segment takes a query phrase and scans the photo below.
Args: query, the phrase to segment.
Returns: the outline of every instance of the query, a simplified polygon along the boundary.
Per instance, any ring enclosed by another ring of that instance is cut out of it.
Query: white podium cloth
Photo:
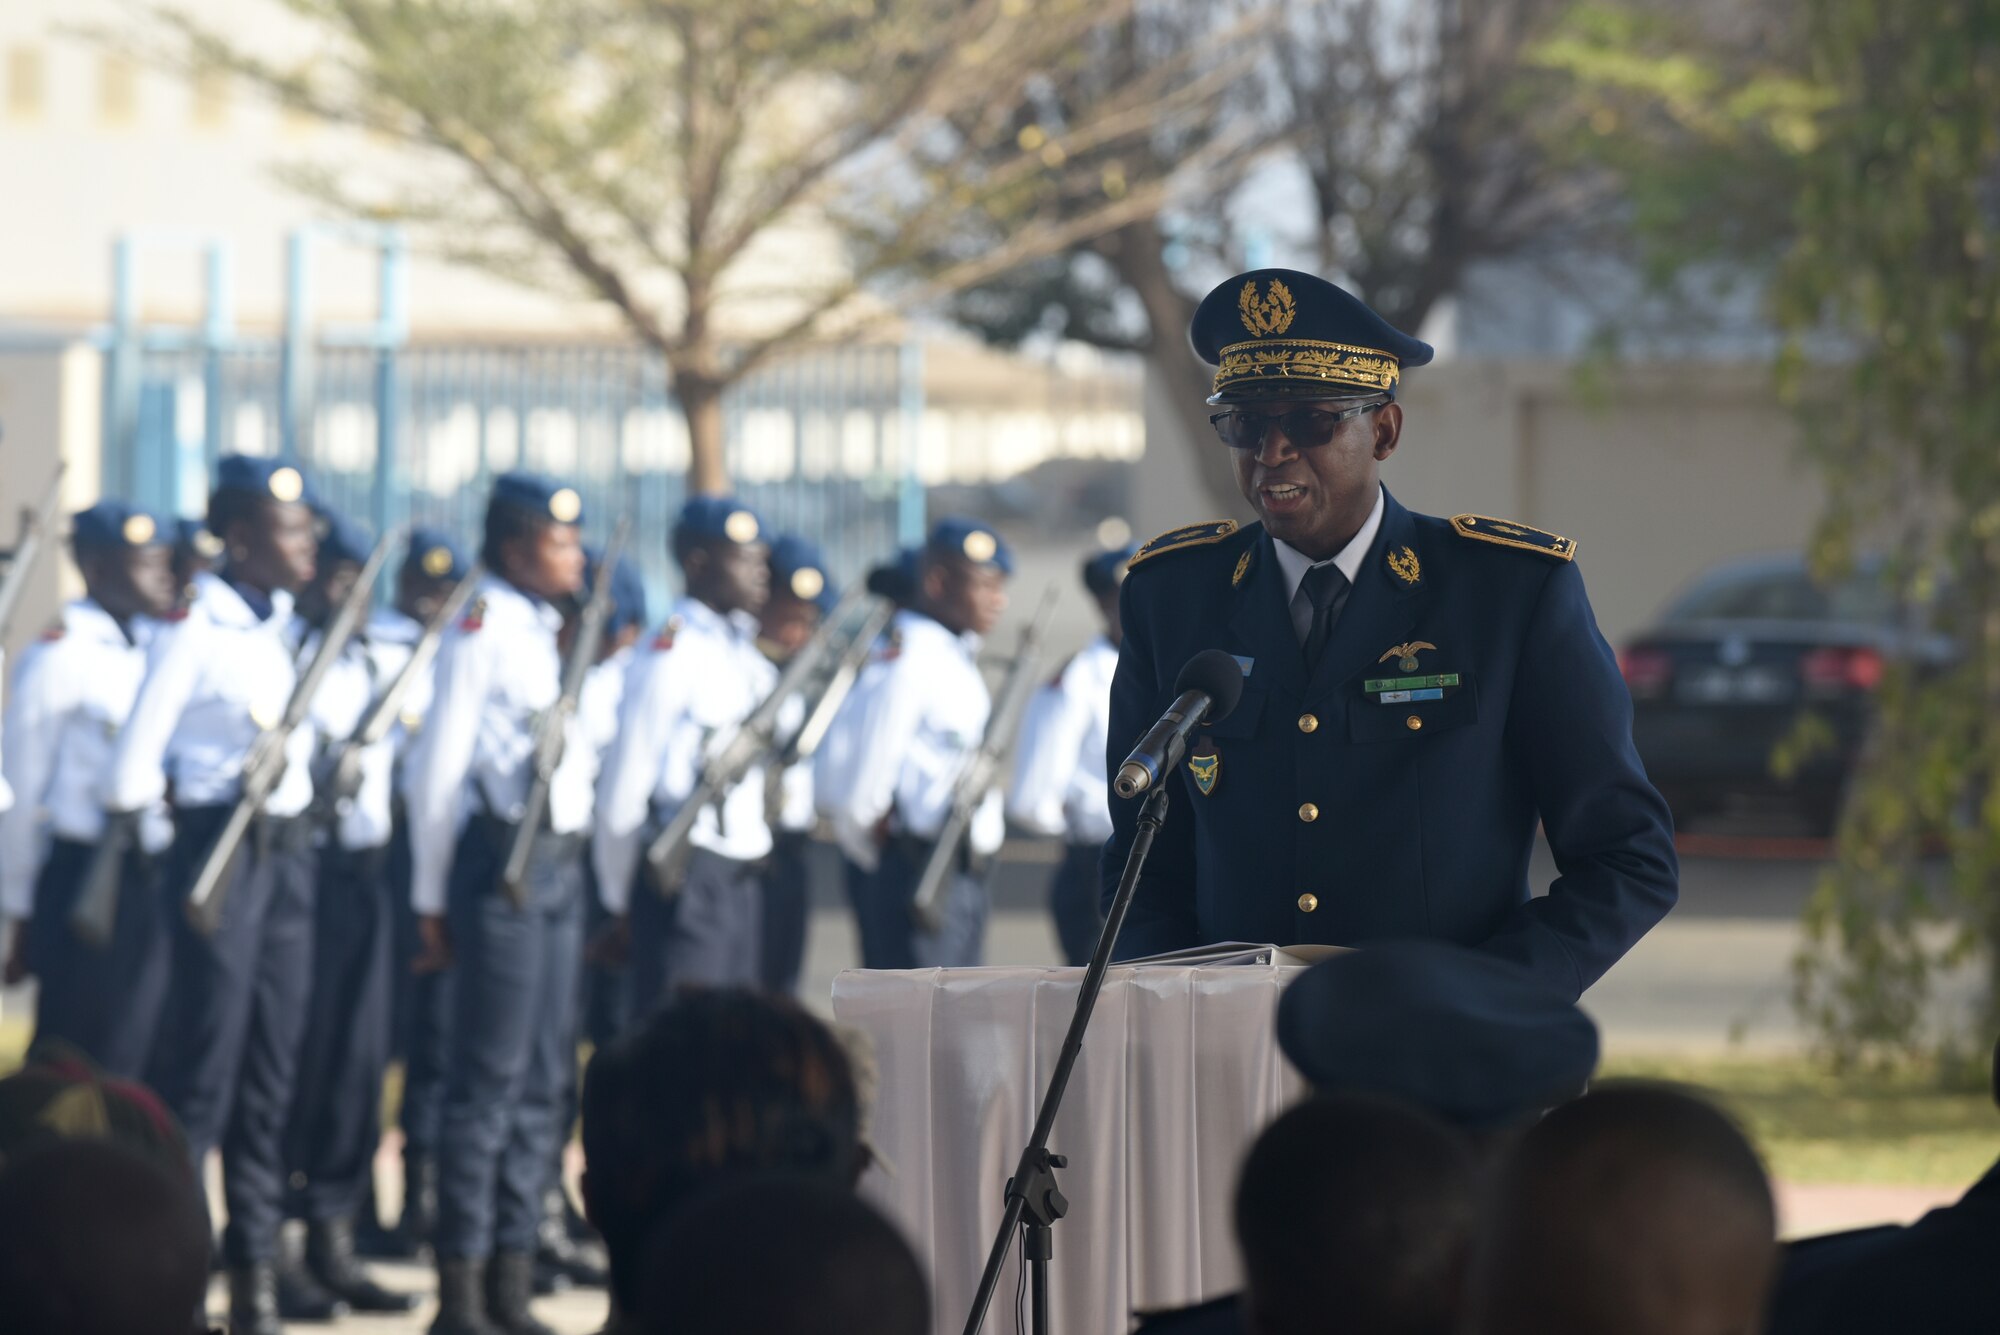
[[[1202,1301],[1240,1287],[1229,1214],[1241,1155],[1261,1128],[1308,1090],[1279,1050],[1273,1025],[1279,993],[1301,970],[1289,963],[1199,965],[1163,963],[1111,969],[1053,1133],[1050,1148],[1070,1161],[1058,1176],[1071,1210],[1054,1228],[1050,1310],[1055,1335],[1122,1335],[1134,1312]],[[932,1277],[937,1335],[959,1335],[1003,1211],[1003,1194],[1057,1058],[1084,972],[1078,967],[843,972],[834,982],[834,1015],[871,1036],[880,1066],[880,1092],[870,1131],[894,1172],[870,1172],[863,1189],[901,1225]],[[987,1331],[1012,1332],[1019,1257],[1016,1243],[988,1315]]]

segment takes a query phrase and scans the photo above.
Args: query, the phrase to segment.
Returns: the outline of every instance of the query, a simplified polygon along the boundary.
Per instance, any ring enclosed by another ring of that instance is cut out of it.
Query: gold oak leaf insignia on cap
[[[1461,514],[1452,517],[1451,523],[1455,532],[1462,537],[1505,547],[1536,552],[1563,561],[1574,560],[1577,543],[1572,539],[1524,524],[1472,514]]]
[[[1237,532],[1239,527],[1236,521],[1224,519],[1189,525],[1168,531],[1144,544],[1127,562],[1128,571],[1152,558],[1172,551],[1219,542]]]
[[[1239,310],[1246,330],[1257,337],[1282,335],[1288,330],[1296,314],[1295,301],[1287,286],[1276,278],[1270,282],[1268,295],[1260,298],[1255,279],[1246,281],[1239,297]]]

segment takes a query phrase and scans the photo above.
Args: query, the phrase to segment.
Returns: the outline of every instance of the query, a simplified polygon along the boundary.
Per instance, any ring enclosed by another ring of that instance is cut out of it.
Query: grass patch
[[[2000,1114],[1988,1093],[1949,1087],[1935,1072],[1922,1069],[1855,1076],[1836,1076],[1802,1058],[1613,1058],[1604,1063],[1601,1078],[1636,1077],[1666,1080],[1697,1087],[1713,1096],[1749,1128],[1774,1175],[1788,1182],[1940,1186],[1969,1186],[2000,1158]]]

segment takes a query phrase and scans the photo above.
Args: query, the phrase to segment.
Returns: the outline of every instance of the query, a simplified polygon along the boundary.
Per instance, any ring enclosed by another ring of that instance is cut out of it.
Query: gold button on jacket
[[[1310,913],[1315,911],[1319,902],[1316,895],[1309,892],[1300,896],[1297,902],[1300,912]]]
[[[1300,716],[1297,722],[1298,729],[1303,733],[1310,734],[1316,731],[1319,725],[1319,721],[1315,715],[1310,713],[1305,713]]]
[[[1420,730],[1423,726],[1423,721],[1420,716],[1413,714],[1406,717],[1406,725],[1408,729],[1413,731]]]
[[[1309,802],[1301,805],[1298,810],[1299,817],[1303,822],[1310,823],[1318,818],[1319,810],[1315,804]]]

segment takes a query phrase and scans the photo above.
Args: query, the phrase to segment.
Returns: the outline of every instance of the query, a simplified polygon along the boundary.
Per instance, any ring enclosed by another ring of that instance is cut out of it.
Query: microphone
[[[1244,673],[1239,661],[1223,651],[1209,648],[1187,661],[1175,681],[1176,699],[1159,721],[1146,733],[1121,766],[1112,786],[1120,798],[1133,798],[1157,784],[1184,757],[1188,735],[1198,726],[1219,721],[1235,710],[1244,689]]]

